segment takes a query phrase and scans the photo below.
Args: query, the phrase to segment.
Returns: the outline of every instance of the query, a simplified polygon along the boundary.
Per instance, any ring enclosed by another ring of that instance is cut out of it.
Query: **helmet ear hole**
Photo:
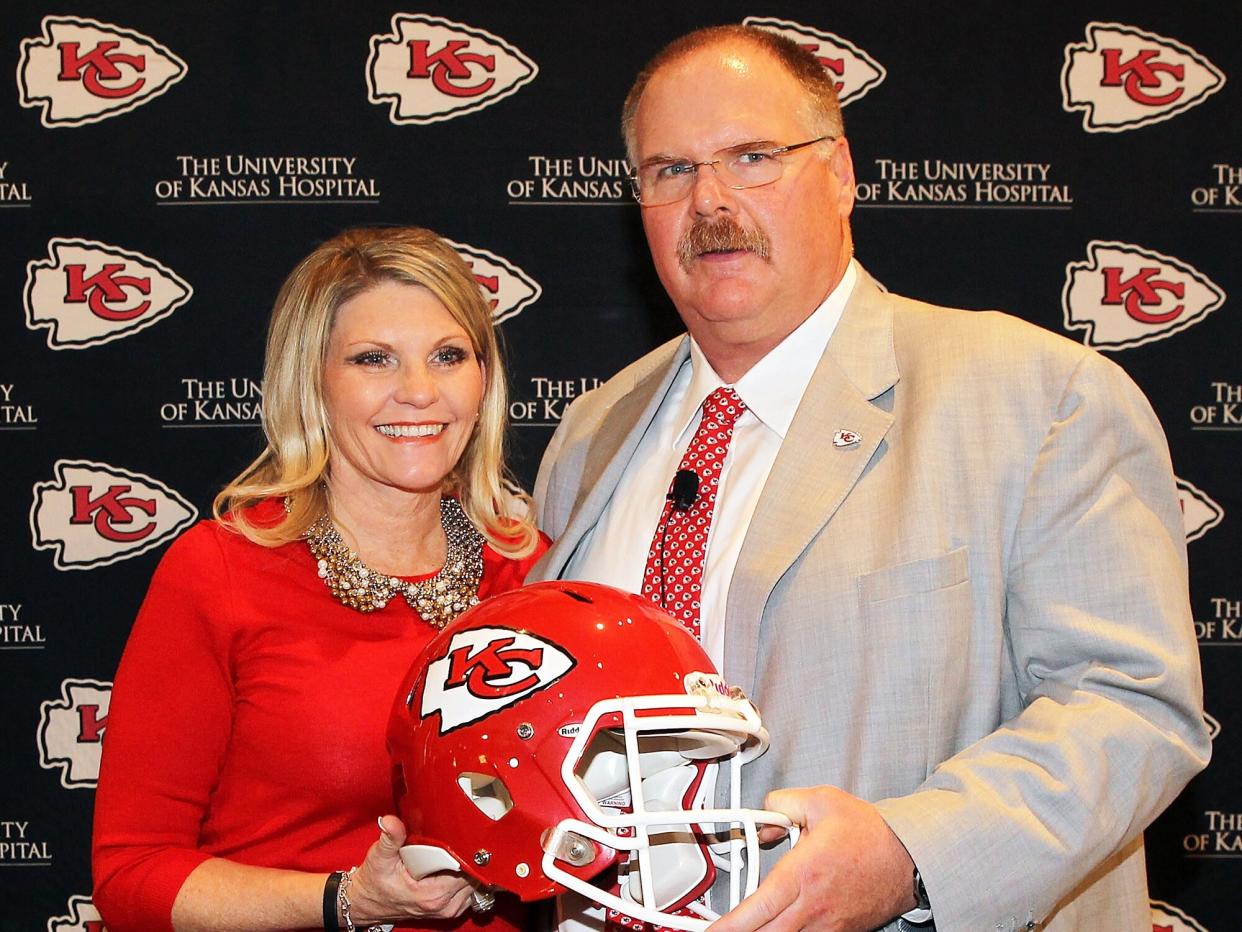
[[[457,779],[458,786],[470,801],[486,816],[496,822],[513,808],[513,800],[505,785],[497,776],[484,774],[467,772],[459,775]]]

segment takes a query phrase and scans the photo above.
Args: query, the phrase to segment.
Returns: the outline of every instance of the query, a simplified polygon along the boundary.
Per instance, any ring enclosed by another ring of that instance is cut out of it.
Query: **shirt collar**
[[[749,410],[762,423],[784,439],[797,408],[857,281],[856,263],[852,258],[842,278],[810,316],[739,379],[733,386]],[[707,396],[725,383],[713,369],[695,340],[691,336],[690,349],[691,378],[676,415],[674,437],[681,439],[694,420]]]

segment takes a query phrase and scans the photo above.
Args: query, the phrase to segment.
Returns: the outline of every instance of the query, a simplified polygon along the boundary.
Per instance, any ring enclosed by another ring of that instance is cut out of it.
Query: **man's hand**
[[[832,786],[803,789],[776,790],[768,795],[764,807],[786,814],[803,829],[799,844],[781,858],[753,894],[711,926],[711,932],[781,932],[807,929],[828,932],[863,932],[877,928],[915,907],[912,884],[913,862],[901,842],[872,805]],[[778,837],[774,828],[767,827],[761,836],[766,842]]]

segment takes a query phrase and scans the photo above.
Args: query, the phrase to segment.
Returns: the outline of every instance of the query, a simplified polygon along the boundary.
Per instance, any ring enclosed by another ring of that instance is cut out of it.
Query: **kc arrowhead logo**
[[[1086,27],[1087,42],[1067,45],[1061,77],[1063,108],[1068,112],[1083,110],[1083,128],[1089,132],[1122,132],[1166,120],[1200,103],[1224,87],[1226,76],[1208,59],[1181,42],[1123,24],[1091,22]]]
[[[1179,908],[1163,901],[1152,899],[1150,904],[1153,932],[1208,932],[1202,924]]]
[[[484,294],[484,298],[491,309],[493,322],[499,323],[516,316],[526,307],[538,300],[542,293],[541,286],[521,269],[507,260],[487,250],[461,243],[446,240],[458,253],[470,268]]]
[[[835,79],[839,100],[842,106],[859,99],[886,79],[887,71],[872,56],[849,41],[829,32],[819,30],[794,22],[775,18],[747,17],[742,25],[761,28],[785,37],[811,52]]]
[[[56,480],[34,484],[30,521],[34,549],[54,550],[54,566],[60,570],[92,569],[139,555],[176,536],[197,518],[197,510],[177,492],[148,476],[89,461],[58,460],[54,466]]]
[[[42,108],[41,121],[46,128],[74,126],[95,122],[129,111],[165,93],[188,73],[188,66],[173,52],[141,33],[89,19],[66,16],[46,16],[42,21],[43,36],[21,40],[17,78],[20,105],[29,108]]]
[[[73,895],[67,901],[68,914],[49,918],[46,932],[106,932],[104,924],[97,909],[89,896]]]
[[[1220,722],[1207,712],[1204,712],[1204,720],[1207,725],[1210,740],[1214,741],[1219,734],[1221,730]]]
[[[1205,493],[1186,480],[1176,477],[1176,486],[1183,519],[1186,541],[1189,542],[1200,538],[1209,530],[1220,524],[1224,516],[1223,508]]]
[[[1223,304],[1226,294],[1201,272],[1181,260],[1131,244],[1092,240],[1087,246],[1088,261],[1068,263],[1062,296],[1065,328],[1085,330],[1084,344],[1107,350],[1120,350],[1167,338],[1198,323]]]
[[[450,119],[485,108],[514,93],[538,76],[538,66],[517,48],[486,31],[426,14],[395,14],[390,34],[372,36],[367,68],[368,98],[371,103],[390,105],[389,119],[394,123],[426,124]]]
[[[556,682],[574,667],[576,661],[559,646],[523,631],[496,627],[481,627],[458,632],[452,638],[445,654],[429,664],[425,676],[420,712],[422,719],[439,713],[441,735],[497,712]]]
[[[153,325],[190,300],[194,292],[189,284],[154,258],[91,240],[54,238],[48,242],[49,259],[28,262],[24,300],[27,327],[31,329],[48,328],[47,343],[51,349],[82,349],[125,337]]]
[[[66,679],[61,683],[62,699],[41,702],[37,737],[39,748],[39,764],[44,769],[61,771],[60,782],[66,788],[93,787],[97,784],[102,743],[109,709],[112,684],[89,679]]]

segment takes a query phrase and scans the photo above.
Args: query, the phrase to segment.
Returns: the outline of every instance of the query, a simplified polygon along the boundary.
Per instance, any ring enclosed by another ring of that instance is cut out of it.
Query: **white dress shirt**
[[[804,322],[732,385],[747,407],[735,425],[733,439],[722,470],[707,546],[701,602],[701,639],[716,668],[722,670],[726,634],[723,621],[730,579],[760,494],[795,413],[858,278],[853,259],[839,283]],[[564,578],[593,581],[640,593],[648,551],[662,513],[668,488],[700,421],[702,401],[723,384],[692,337],[688,365],[683,364],[639,444],[631,462],[594,528],[585,537],[566,567]]]

